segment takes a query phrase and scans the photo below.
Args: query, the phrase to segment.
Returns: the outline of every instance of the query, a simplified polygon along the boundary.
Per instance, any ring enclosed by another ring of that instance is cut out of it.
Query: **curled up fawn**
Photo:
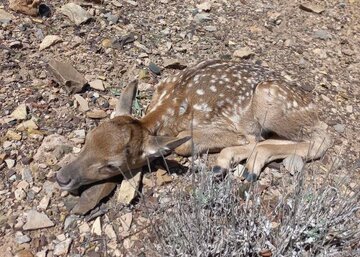
[[[313,160],[321,157],[331,145],[331,139],[326,130],[326,125],[318,119],[316,107],[311,98],[295,86],[288,83],[276,74],[261,66],[243,62],[211,60],[202,62],[160,82],[144,117],[137,119],[131,116],[131,109],[136,90],[136,81],[131,82],[123,91],[116,109],[116,117],[101,124],[88,134],[84,148],[76,160],[61,169],[57,174],[57,182],[64,190],[73,190],[80,186],[109,178],[143,166],[150,160],[174,151],[179,155],[186,156],[196,153],[208,152],[212,153],[219,152],[216,165],[212,168],[215,173],[226,172],[235,164],[245,160],[247,170],[243,175],[245,179],[252,181],[258,177],[263,167],[269,162],[295,154],[306,160]]]

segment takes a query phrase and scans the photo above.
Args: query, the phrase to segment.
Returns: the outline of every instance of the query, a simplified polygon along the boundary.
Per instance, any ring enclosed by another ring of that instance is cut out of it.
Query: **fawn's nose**
[[[62,175],[61,170],[56,174],[56,180],[60,187],[64,187],[70,184],[71,182],[71,178],[65,177]]]

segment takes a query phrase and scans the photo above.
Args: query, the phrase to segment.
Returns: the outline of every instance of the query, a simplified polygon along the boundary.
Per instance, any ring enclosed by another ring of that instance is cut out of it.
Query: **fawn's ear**
[[[146,156],[149,157],[154,158],[169,154],[170,152],[179,146],[191,139],[191,136],[187,136],[179,138],[175,137],[159,136],[149,136],[145,143],[144,150]]]
[[[115,116],[126,115],[131,115],[133,102],[136,95],[137,88],[138,82],[137,80],[133,80],[135,81],[130,82],[123,90],[121,94],[115,110]]]

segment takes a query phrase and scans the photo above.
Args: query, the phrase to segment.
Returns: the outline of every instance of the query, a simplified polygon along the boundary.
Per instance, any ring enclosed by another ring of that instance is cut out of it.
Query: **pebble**
[[[27,220],[24,226],[23,225],[23,230],[33,230],[37,229],[50,227],[54,226],[54,223],[50,220],[46,214],[38,212],[34,210],[30,210],[27,215]]]
[[[76,215],[71,215],[67,216],[64,222],[64,230],[66,230],[72,226],[77,219]]]
[[[99,109],[95,109],[95,110],[90,111],[86,113],[86,116],[93,119],[101,119],[107,117],[107,113],[103,110]]]
[[[101,226],[101,222],[100,217],[97,217],[93,224],[93,225],[91,229],[91,233],[95,234],[99,236],[101,236],[102,232]]]
[[[351,105],[347,105],[346,108],[346,110],[348,113],[352,113],[353,111],[353,106]]]
[[[212,6],[211,2],[207,1],[205,1],[201,3],[196,5],[197,9],[204,11],[210,11]]]
[[[4,160],[8,168],[9,169],[13,168],[15,165],[15,160],[13,159],[6,159]]]
[[[90,87],[97,90],[104,91],[105,89],[103,83],[103,81],[99,79],[95,79],[97,80],[94,80],[90,82],[89,83]]]
[[[38,128],[37,124],[32,120],[28,120],[26,121],[25,121],[19,124],[16,128],[16,130],[21,131],[26,131],[24,130],[30,131],[37,130]]]
[[[47,35],[42,41],[39,47],[39,49],[40,51],[50,47],[62,41],[61,37],[56,35]]]
[[[24,190],[20,188],[18,190],[17,188],[14,192],[15,199],[19,201],[24,200],[26,198],[26,194]]]
[[[248,47],[243,47],[239,49],[234,51],[233,55],[234,57],[243,58],[248,58],[253,55],[254,55],[254,52]]]
[[[87,101],[80,95],[79,94],[75,94],[74,96],[75,100],[79,103],[79,110],[83,112],[85,112],[89,110],[89,106]]]
[[[13,118],[19,120],[25,120],[27,117],[27,108],[25,104],[23,104],[25,103],[21,104],[9,115]]]
[[[318,30],[313,33],[313,36],[316,38],[323,40],[327,40],[332,38],[331,34],[326,30],[321,30],[323,29],[319,30]]]
[[[85,234],[90,232],[91,231],[89,226],[87,222],[85,222],[79,226],[79,231],[81,234]]]
[[[286,170],[287,170],[292,174],[296,172],[300,172],[303,168],[304,166],[304,162],[302,158],[298,155],[294,154],[287,157],[282,162]]]
[[[337,124],[333,126],[335,130],[339,133],[343,133],[345,130],[345,125],[343,124],[337,123],[339,124]]]
[[[66,240],[55,245],[54,250],[54,255],[56,256],[67,255],[68,252],[71,244],[72,243],[72,239],[70,238],[66,239]]]
[[[149,66],[149,70],[154,73],[154,74],[159,75],[161,74],[161,70],[160,69],[157,65],[152,62],[150,62],[148,68]]]
[[[320,14],[325,11],[325,8],[321,5],[316,4],[312,3],[303,3],[301,4],[300,5],[300,9],[301,9],[308,12],[313,12],[319,14]]]
[[[21,140],[22,137],[21,134],[17,133],[14,131],[10,129],[9,129],[5,135],[6,138],[10,140],[18,141]]]
[[[50,202],[50,200],[49,196],[44,196],[39,203],[37,207],[39,211],[40,210],[46,210]]]
[[[218,29],[214,26],[205,26],[204,29],[210,32],[214,32]]]
[[[24,235],[20,232],[17,232],[15,235],[15,241],[19,244],[27,243],[31,241],[31,239],[28,235]]]
[[[198,13],[194,16],[194,20],[198,23],[206,22],[207,21],[211,21],[212,19],[210,15],[211,14],[205,13]]]

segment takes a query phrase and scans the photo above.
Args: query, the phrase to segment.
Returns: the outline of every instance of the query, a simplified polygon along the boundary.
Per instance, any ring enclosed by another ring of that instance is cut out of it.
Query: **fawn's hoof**
[[[249,182],[254,182],[256,181],[258,177],[255,173],[247,171],[249,170],[245,168],[245,169],[242,174],[243,179]]]
[[[213,176],[217,179],[223,179],[227,174],[228,170],[216,165],[217,166],[213,166],[212,169]]]

